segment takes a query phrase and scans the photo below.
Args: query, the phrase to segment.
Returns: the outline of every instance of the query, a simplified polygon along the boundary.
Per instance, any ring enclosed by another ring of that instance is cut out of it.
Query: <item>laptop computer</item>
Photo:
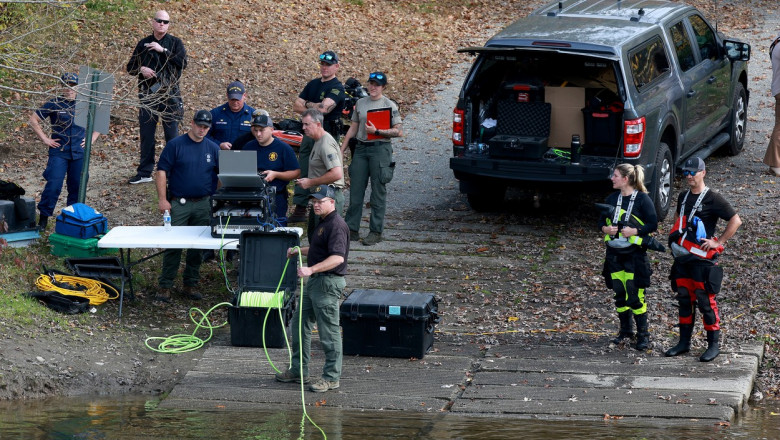
[[[218,177],[221,183],[222,187],[241,188],[255,188],[262,187],[264,183],[262,177],[258,175],[257,168],[257,152],[239,150],[235,151],[229,150],[219,150],[219,170]]]

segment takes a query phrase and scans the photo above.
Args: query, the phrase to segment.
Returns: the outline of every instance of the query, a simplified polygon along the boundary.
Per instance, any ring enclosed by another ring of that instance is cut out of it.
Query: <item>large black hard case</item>
[[[343,330],[343,354],[348,355],[359,355],[393,357],[407,357],[422,358],[433,345],[435,324],[439,322],[437,301],[433,294],[379,290],[354,290],[340,307],[340,319]]]
[[[243,231],[240,236],[239,243],[240,266],[239,271],[239,291],[233,299],[233,305],[229,307],[228,318],[231,328],[231,344],[237,346],[263,347],[263,323],[268,315],[265,327],[265,346],[271,348],[286,348],[286,330],[295,308],[295,291],[297,284],[296,259],[291,259],[285,273],[284,268],[288,260],[286,254],[288,248],[301,245],[298,233],[286,231],[275,232],[257,231]],[[240,292],[251,291],[275,291],[283,272],[284,276],[280,288],[285,290],[284,303],[279,317],[279,309],[258,307],[238,307]]]
[[[35,199],[30,197],[20,196],[21,203],[10,200],[0,200],[0,227],[4,221],[8,228],[8,232],[13,232],[35,228]],[[0,233],[4,232],[0,229]]]

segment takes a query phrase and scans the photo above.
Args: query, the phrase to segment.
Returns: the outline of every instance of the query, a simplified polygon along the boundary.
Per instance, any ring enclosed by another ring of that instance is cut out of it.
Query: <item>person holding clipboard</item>
[[[360,241],[359,233],[364,197],[369,178],[371,182],[369,233],[361,242],[365,245],[374,245],[382,240],[386,202],[386,184],[392,180],[395,164],[392,160],[392,151],[391,138],[402,136],[402,120],[396,103],[383,95],[387,82],[387,76],[381,71],[370,73],[367,87],[369,95],[357,101],[349,129],[342,142],[341,147],[342,157],[348,148],[350,139],[355,138],[358,142],[349,168],[350,180],[349,206],[345,218],[350,231],[350,241]]]

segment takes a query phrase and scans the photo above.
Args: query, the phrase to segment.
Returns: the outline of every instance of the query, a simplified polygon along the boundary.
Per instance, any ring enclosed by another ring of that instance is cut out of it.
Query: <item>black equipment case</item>
[[[421,359],[433,345],[434,340],[433,336],[435,325],[439,322],[437,301],[433,294],[378,290],[355,290],[345,299],[340,308],[340,319],[343,330],[343,354],[348,355],[359,355],[393,357],[412,357]]]
[[[243,231],[240,236],[239,243],[240,262],[239,275],[239,292],[233,297],[233,305],[229,307],[228,318],[231,329],[231,344],[237,346],[263,347],[263,324],[267,317],[265,328],[265,346],[269,348],[286,348],[286,330],[295,308],[295,291],[297,283],[296,259],[290,259],[285,273],[284,268],[288,260],[286,254],[288,248],[300,245],[299,234],[292,232]],[[239,306],[241,292],[256,291],[275,292],[284,271],[284,279],[279,288],[284,290],[284,303],[280,314],[278,308],[250,307]]]

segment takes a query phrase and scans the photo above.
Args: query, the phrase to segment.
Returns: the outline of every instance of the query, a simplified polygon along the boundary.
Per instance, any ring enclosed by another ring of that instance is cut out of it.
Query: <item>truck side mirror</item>
[[[724,48],[726,52],[727,57],[733,61],[748,61],[750,57],[751,46],[747,43],[731,40],[724,40]]]

